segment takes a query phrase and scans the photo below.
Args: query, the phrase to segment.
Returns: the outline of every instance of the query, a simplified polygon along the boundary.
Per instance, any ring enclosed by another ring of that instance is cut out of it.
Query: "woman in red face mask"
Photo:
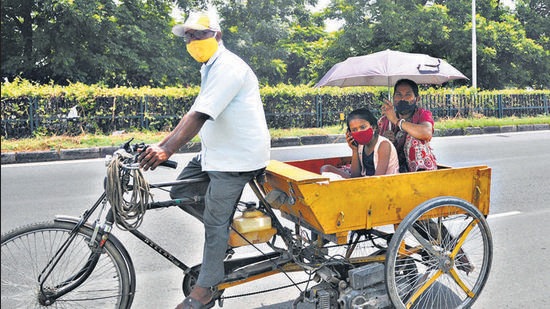
[[[331,172],[345,178],[365,176],[395,174],[399,172],[399,162],[395,146],[386,138],[378,134],[377,120],[369,110],[364,108],[360,108],[351,112],[347,118],[348,130],[346,134],[346,138],[349,146],[352,150],[352,161],[349,171],[330,165],[326,165],[321,168],[321,173]]]

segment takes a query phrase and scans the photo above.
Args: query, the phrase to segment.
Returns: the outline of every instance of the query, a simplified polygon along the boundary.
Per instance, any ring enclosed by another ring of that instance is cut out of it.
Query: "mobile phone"
[[[358,143],[354,140],[353,139],[352,145],[355,145],[353,146],[358,147]],[[351,131],[348,125],[347,132],[349,132],[351,135]]]

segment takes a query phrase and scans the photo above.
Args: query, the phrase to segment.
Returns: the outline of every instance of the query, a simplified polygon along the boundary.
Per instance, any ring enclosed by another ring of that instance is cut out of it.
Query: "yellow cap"
[[[186,21],[182,24],[177,25],[172,28],[172,32],[177,36],[183,37],[186,32],[191,29],[194,30],[204,30],[221,31],[217,16],[214,12],[202,11],[197,11],[195,12],[191,12]]]

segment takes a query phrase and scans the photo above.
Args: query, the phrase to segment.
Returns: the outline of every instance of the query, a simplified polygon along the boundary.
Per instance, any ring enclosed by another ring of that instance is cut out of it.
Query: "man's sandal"
[[[204,304],[197,300],[189,296],[185,298],[183,302],[176,307],[176,309],[207,309],[212,308],[215,304],[216,300],[222,295],[223,291],[215,290],[217,291],[213,291],[211,297],[210,301],[206,304]]]
[[[186,297],[182,303],[182,309],[206,309],[211,308],[214,306],[216,299],[212,298],[209,303],[205,304],[204,304],[197,300],[193,298],[189,297]]]

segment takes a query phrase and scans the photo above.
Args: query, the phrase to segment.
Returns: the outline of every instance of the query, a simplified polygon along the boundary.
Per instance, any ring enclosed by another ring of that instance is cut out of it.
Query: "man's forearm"
[[[184,115],[174,130],[167,135],[159,144],[165,151],[171,155],[184,145],[189,142],[192,138],[198,134],[204,123],[208,117],[204,114],[195,112],[191,112],[185,115]]]

